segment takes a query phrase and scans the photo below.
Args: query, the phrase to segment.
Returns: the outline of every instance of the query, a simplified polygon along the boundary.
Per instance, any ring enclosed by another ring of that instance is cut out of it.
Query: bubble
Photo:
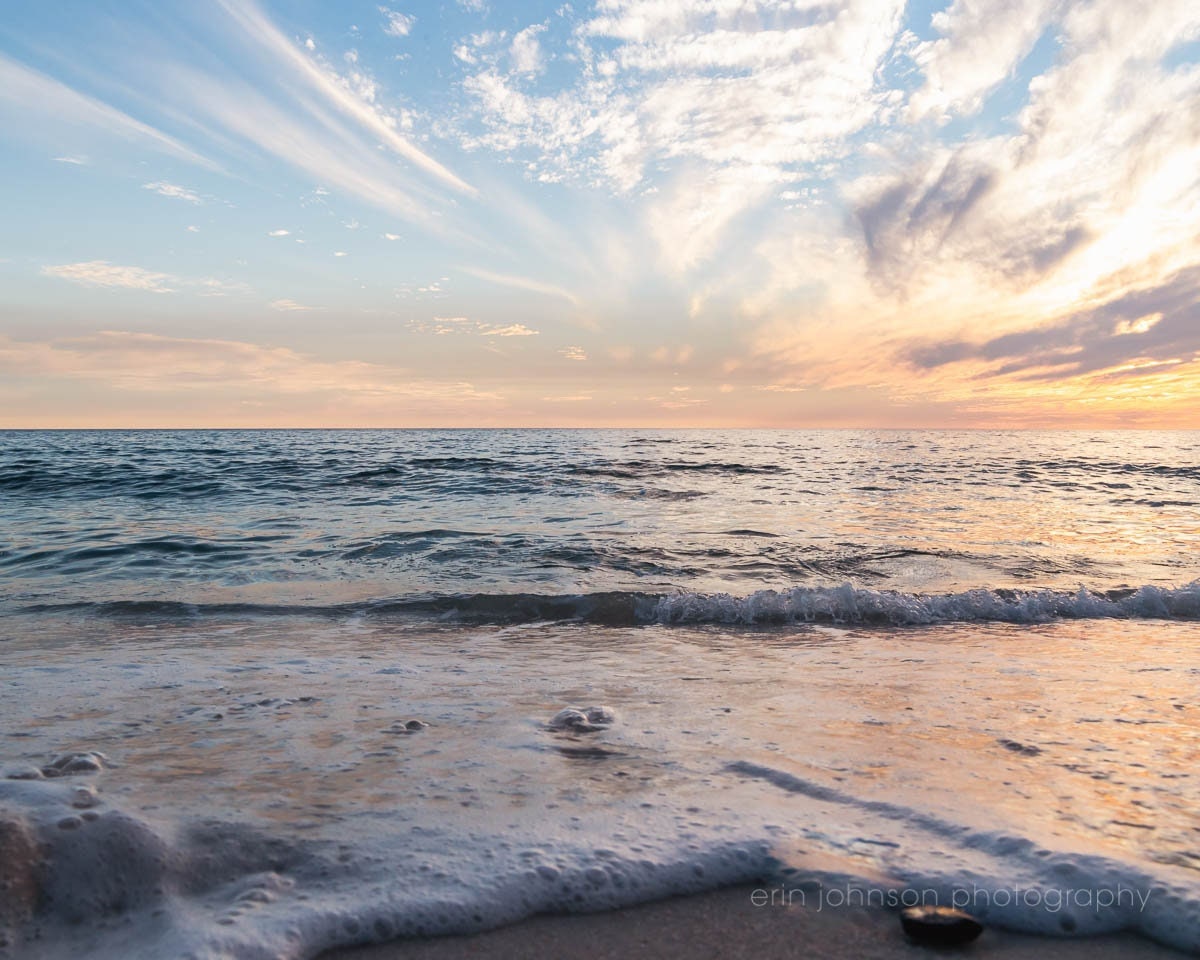
[[[579,732],[593,732],[606,728],[616,721],[616,713],[610,708],[601,704],[582,708],[574,707],[567,707],[561,710],[548,723],[549,729]]]

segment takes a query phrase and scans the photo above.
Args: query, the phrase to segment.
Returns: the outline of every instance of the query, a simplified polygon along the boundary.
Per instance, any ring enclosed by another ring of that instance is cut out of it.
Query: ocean
[[[995,926],[1063,937],[1127,928],[1189,953],[1200,951],[1200,432],[470,430],[18,431],[0,433],[0,881],[0,956],[43,958],[309,958],[337,945],[487,929],[540,912],[597,910],[744,882],[820,896],[823,903],[936,901],[963,907]]]

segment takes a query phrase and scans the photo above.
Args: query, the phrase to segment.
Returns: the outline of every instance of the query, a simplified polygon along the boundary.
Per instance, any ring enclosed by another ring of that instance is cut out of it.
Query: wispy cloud
[[[275,238],[290,236],[290,231],[284,228],[280,228],[275,230],[269,231],[267,235]]]
[[[588,358],[586,352],[582,347],[574,346],[569,346],[560,350],[559,353],[565,359],[572,361],[586,361]]]
[[[69,264],[45,266],[41,271],[44,275],[89,286],[130,289],[158,293],[170,293],[176,290],[167,284],[179,282],[178,278],[168,274],[147,270],[141,267],[116,265],[107,261],[99,260]]]
[[[581,303],[576,295],[561,287],[530,278],[515,275],[503,274],[475,267],[462,267],[464,272],[489,282],[518,289],[521,289],[551,297],[559,297],[577,306]]]
[[[19,341],[0,337],[0,369],[61,381],[91,381],[108,390],[184,398],[190,395],[215,396],[224,415],[242,399],[250,396],[269,403],[279,401],[278,413],[294,418],[298,409],[310,415],[321,413],[323,403],[330,398],[355,404],[354,414],[373,410],[385,416],[398,400],[412,403],[420,415],[478,410],[481,404],[495,404],[502,399],[494,392],[481,391],[468,381],[415,377],[410,372],[386,365],[356,361],[326,361],[287,347],[223,339],[182,338],[109,329],[92,334],[39,341]]]
[[[272,301],[270,304],[271,308],[278,311],[287,312],[297,312],[310,311],[316,308],[301,304],[292,299],[283,298]]]
[[[435,316],[431,321],[417,320],[409,322],[409,327],[416,332],[441,336],[456,334],[467,334],[488,337],[519,337],[536,336],[540,332],[521,324],[491,324],[474,320],[464,316]]]
[[[475,189],[397,132],[394,118],[383,112],[342,77],[316,62],[294,44],[250,0],[216,0],[232,20],[294,81],[311,94],[316,94],[326,106],[330,106],[377,138],[395,153],[445,186],[465,194],[475,194]],[[347,172],[344,163],[333,165],[328,180],[345,182]],[[322,127],[329,128],[328,119],[322,112],[308,109],[308,116]],[[289,160],[298,159],[294,149],[282,151]],[[305,106],[307,101],[301,98],[294,106]],[[362,177],[364,172],[360,166],[358,176]],[[276,142],[263,138],[269,144]]]
[[[214,277],[185,277],[151,270],[137,266],[119,265],[103,260],[44,266],[41,270],[42,275],[91,287],[136,290],[160,294],[186,292],[208,297],[251,294],[251,288],[245,282]]]
[[[40,127],[58,119],[84,125],[101,134],[125,139],[211,169],[217,169],[217,165],[174,138],[92,97],[78,92],[58,81],[0,54],[0,102],[6,109],[25,114]]]
[[[385,23],[383,29],[384,33],[392,37],[401,38],[409,35],[416,20],[415,16],[407,15],[380,5],[379,12],[385,17]]]
[[[495,337],[522,337],[538,335],[538,331],[519,323],[499,326],[486,325],[479,327],[479,333],[484,336]]]
[[[143,189],[152,191],[162,196],[186,201],[198,205],[204,202],[200,196],[190,189],[164,181],[156,181],[143,184]]]

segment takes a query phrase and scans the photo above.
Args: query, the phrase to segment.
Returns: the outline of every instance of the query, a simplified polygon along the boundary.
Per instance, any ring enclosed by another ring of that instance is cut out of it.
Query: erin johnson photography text
[[[974,885],[948,888],[881,887],[877,886],[808,884],[796,887],[778,886],[756,888],[749,893],[752,905],[759,907],[811,907],[817,910],[864,907],[895,908],[922,906],[948,906],[971,912],[985,912],[992,908],[1004,909],[1016,907],[1057,913],[1066,909],[1092,911],[1133,908],[1142,913],[1149,902],[1153,892],[1120,884],[1105,887],[1051,888],[1012,886],[991,888]]]

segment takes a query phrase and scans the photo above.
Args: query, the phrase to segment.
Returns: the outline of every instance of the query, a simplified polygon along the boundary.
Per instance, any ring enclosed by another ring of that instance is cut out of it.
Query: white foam
[[[857,588],[849,584],[838,587],[799,587],[784,591],[764,590],[744,596],[682,592],[661,597],[648,614],[651,622],[748,624],[825,622],[855,624],[920,625],[953,622],[985,622],[1038,623],[1058,619],[1130,618],[1200,620],[1200,580],[1175,589],[1146,585],[1134,591],[1108,595],[1095,593],[1082,587],[1074,593],[1045,590],[1025,591],[976,589],[958,593],[925,595]]]
[[[190,626],[101,643],[92,627],[57,652],[34,643],[0,650],[6,683],[5,772],[0,793],[0,848],[46,851],[41,869],[0,856],[1,879],[40,893],[0,917],[16,939],[39,937],[14,955],[110,960],[306,958],[338,944],[490,928],[541,911],[602,909],[742,881],[877,887],[882,876],[899,890],[931,890],[946,903],[965,890],[988,923],[1061,936],[1130,927],[1181,949],[1200,950],[1200,878],[1184,865],[1193,849],[1187,744],[1198,641],[1191,623],[1059,622],[1043,628],[762,631],[642,627],[606,632],[584,624],[442,630],[431,643],[428,626],[321,624],[302,631],[252,620],[221,636]],[[1066,900],[1066,890],[1133,891],[1117,903],[1056,909],[996,897],[1015,887]],[[564,703],[614,705],[572,708],[595,730],[547,728]],[[81,757],[101,758],[63,776],[45,777]]]
[[[649,816],[649,829],[635,835],[628,818],[584,818],[576,833],[458,833],[452,829],[427,828],[355,846],[314,839],[280,839],[261,829],[214,820],[163,826],[101,802],[86,820],[73,806],[72,788],[59,782],[0,782],[0,802],[43,854],[39,863],[6,862],[3,880],[11,886],[30,870],[39,888],[37,915],[16,916],[8,935],[20,956],[35,934],[37,956],[55,960],[86,954],[98,960],[154,960],[166,956],[252,960],[310,957],[330,947],[404,937],[473,932],[539,913],[598,911],[739,882],[816,885],[827,904],[858,890],[866,900],[882,891],[878,880],[789,870],[775,857],[780,827],[735,830],[694,816],[681,831],[679,817]],[[900,903],[910,896],[965,907],[988,923],[1033,933],[1082,936],[1131,928],[1179,949],[1200,952],[1200,901],[1195,890],[1106,857],[1055,853],[1009,833],[973,831],[898,805],[866,802],[769,767],[743,763],[730,772],[797,795],[798,836],[822,834],[833,850],[865,831],[878,831],[879,865],[896,879],[889,889]],[[848,818],[820,819],[823,806],[848,806],[858,815],[840,836],[835,825]]]

